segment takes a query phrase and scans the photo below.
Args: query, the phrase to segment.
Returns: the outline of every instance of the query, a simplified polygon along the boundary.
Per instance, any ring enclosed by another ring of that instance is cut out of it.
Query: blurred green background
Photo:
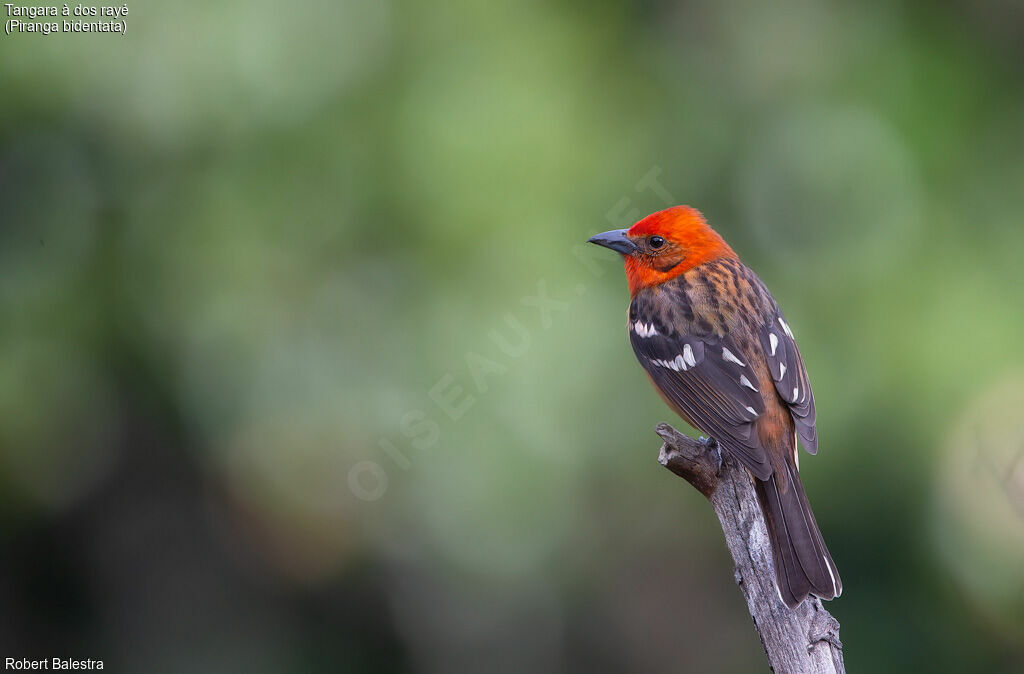
[[[801,462],[808,493],[845,583],[845,595],[827,606],[840,621],[850,672],[1022,672],[1024,660],[1024,6],[1017,2],[488,2],[129,2],[127,35],[0,35],[0,649],[3,656],[100,658],[115,672],[742,672],[767,670],[711,510],[695,491],[657,465],[656,421],[674,421],[634,361],[623,325],[628,295],[616,256],[581,246],[586,237],[679,202],[697,206],[774,291],[799,339],[818,400],[820,455]]]

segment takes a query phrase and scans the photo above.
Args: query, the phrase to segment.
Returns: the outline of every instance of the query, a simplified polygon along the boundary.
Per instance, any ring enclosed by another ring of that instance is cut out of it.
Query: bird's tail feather
[[[772,548],[777,587],[782,600],[791,608],[795,608],[809,593],[824,599],[831,599],[841,594],[842,586],[838,571],[825,545],[795,467],[787,465],[788,474],[783,482],[773,475],[767,481],[755,480],[756,489],[766,521]]]

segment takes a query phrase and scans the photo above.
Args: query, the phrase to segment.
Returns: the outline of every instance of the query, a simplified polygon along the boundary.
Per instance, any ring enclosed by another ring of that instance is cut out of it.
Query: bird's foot
[[[721,448],[719,444],[715,439],[705,436],[699,436],[698,441],[705,447],[705,451],[709,454],[716,467],[716,475],[720,473],[722,466],[722,459]]]

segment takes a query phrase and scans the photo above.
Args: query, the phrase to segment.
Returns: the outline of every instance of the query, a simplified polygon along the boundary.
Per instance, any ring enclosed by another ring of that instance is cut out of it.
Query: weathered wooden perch
[[[771,667],[776,674],[845,674],[838,622],[823,606],[818,598],[811,596],[795,610],[789,609],[779,598],[775,585],[770,543],[751,477],[736,461],[722,454],[715,446],[691,439],[663,422],[655,430],[664,441],[659,454],[659,463],[686,480],[709,499],[719,520],[735,566],[735,578],[743,593]]]

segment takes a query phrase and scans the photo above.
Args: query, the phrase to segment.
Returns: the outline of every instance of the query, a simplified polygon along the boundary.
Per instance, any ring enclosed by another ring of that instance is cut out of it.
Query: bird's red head
[[[639,221],[627,230],[615,230],[592,237],[589,241],[623,253],[629,289],[632,295],[642,289],[665,282],[705,262],[726,257],[736,257],[735,253],[707,223],[699,211],[688,206],[676,206],[652,214]]]

